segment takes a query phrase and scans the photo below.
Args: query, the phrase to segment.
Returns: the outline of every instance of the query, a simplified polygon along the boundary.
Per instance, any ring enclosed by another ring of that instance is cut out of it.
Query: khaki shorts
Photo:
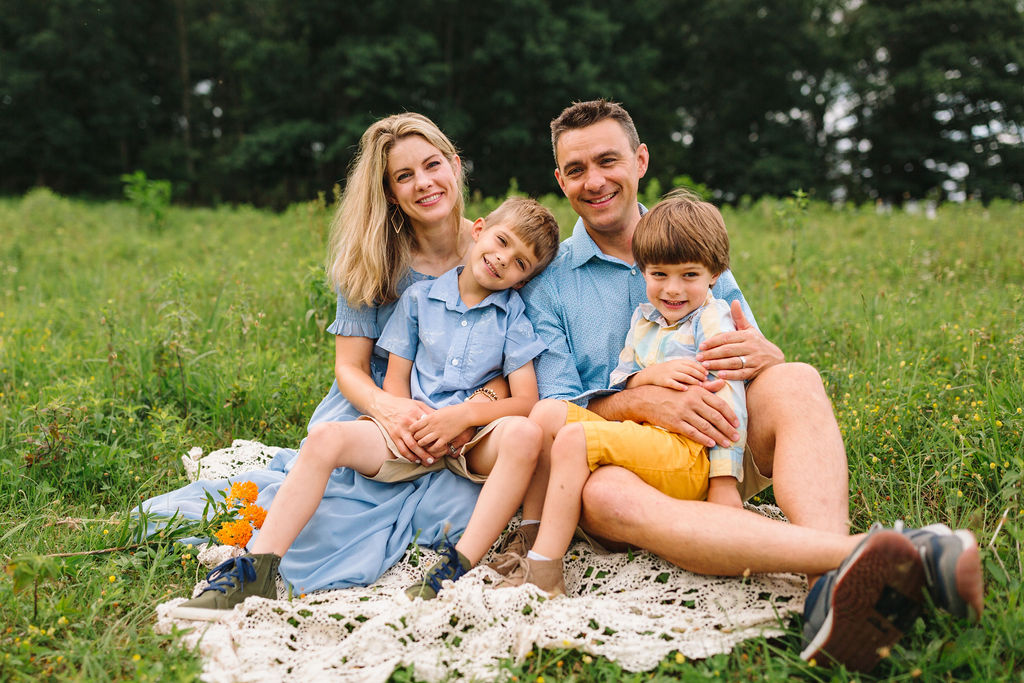
[[[460,476],[476,483],[482,483],[488,479],[486,475],[475,474],[469,470],[465,455],[469,452],[488,434],[509,417],[499,418],[480,428],[471,440],[460,449],[457,456],[445,456],[430,465],[410,461],[403,457],[386,429],[374,418],[364,415],[357,419],[373,421],[378,427],[393,457],[385,461],[376,475],[368,478],[374,481],[386,483],[397,483],[411,481],[432,472],[447,469]]]
[[[566,423],[582,423],[586,437],[588,462],[592,471],[603,465],[618,465],[635,473],[648,484],[669,496],[689,500],[705,500],[707,494],[709,469],[706,447],[686,437],[649,424],[639,424],[631,421],[621,422],[608,421],[589,410],[568,402]],[[771,480],[758,470],[748,449],[744,454],[744,476],[738,487],[741,499],[747,500],[771,485]]]

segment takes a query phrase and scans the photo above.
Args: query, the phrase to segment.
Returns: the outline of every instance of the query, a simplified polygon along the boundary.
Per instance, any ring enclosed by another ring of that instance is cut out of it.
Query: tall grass
[[[210,451],[243,437],[278,445],[297,445],[313,409],[331,382],[333,345],[323,332],[335,304],[322,280],[328,210],[322,203],[300,204],[277,216],[249,208],[167,209],[158,231],[127,203],[86,204],[37,190],[20,199],[0,200],[0,560],[10,572],[0,582],[0,680],[77,679],[190,680],[200,671],[198,660],[151,631],[154,604],[186,593],[201,572],[191,549],[179,544],[139,545],[126,513],[142,499],[186,483],[178,457],[194,445]],[[793,359],[813,363],[824,375],[843,431],[850,463],[851,517],[856,531],[875,521],[941,522],[973,529],[984,546],[988,609],[980,625],[970,626],[941,615],[919,623],[875,673],[883,677],[993,680],[1018,676],[1024,615],[1020,602],[1024,404],[1024,207],[1010,204],[943,206],[934,220],[921,215],[768,200],[725,213],[733,244],[733,268],[764,332]],[[795,635],[776,641],[750,641],[731,653],[696,663],[668,657],[656,673],[658,677],[751,679],[848,677],[798,662]],[[509,662],[507,674],[520,680],[628,678],[613,663],[566,651],[537,651],[520,666]],[[567,233],[574,217],[566,202],[547,197]],[[127,549],[61,559],[43,555],[113,548]],[[495,201],[482,199],[470,204],[469,215],[485,214]]]

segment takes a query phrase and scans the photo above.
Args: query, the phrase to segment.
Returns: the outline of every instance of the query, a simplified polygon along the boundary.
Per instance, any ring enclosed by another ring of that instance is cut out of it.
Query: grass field
[[[38,190],[20,199],[0,199],[0,561],[8,570],[0,579],[0,680],[192,680],[201,670],[197,659],[151,631],[156,603],[188,592],[202,571],[186,547],[166,542],[138,546],[127,513],[139,500],[185,484],[179,457],[193,445],[212,451],[242,437],[279,445],[297,445],[309,415],[331,382],[333,344],[322,331],[335,306],[321,275],[329,210],[314,201],[275,215],[248,208],[169,209],[159,215],[122,203],[85,204]],[[861,532],[873,521],[941,522],[974,530],[983,548],[987,610],[977,626],[937,614],[919,622],[874,673],[895,680],[1021,680],[1024,634],[1021,477],[1024,459],[1024,207],[1010,204],[942,206],[937,216],[813,205],[804,210],[793,200],[765,201],[725,214],[733,241],[733,269],[765,332],[793,359],[818,366],[826,381],[848,447],[853,529]],[[796,633],[780,640],[750,640],[732,653],[697,662],[669,656],[652,675],[656,679],[790,680],[873,679],[809,666],[798,660]],[[506,674],[518,680],[648,680],[649,674],[628,675],[609,662],[569,651],[536,651],[521,665],[509,663]],[[574,217],[566,203],[550,199],[566,233]],[[123,550],[67,557],[45,556],[127,547]],[[395,680],[415,679],[412,671],[398,671]]]

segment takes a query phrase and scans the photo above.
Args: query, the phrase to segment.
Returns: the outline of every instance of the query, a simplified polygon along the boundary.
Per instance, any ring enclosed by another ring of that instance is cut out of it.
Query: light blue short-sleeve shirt
[[[410,385],[412,397],[436,408],[461,403],[475,390],[500,374],[507,375],[536,358],[545,348],[526,315],[525,306],[518,293],[511,289],[494,292],[473,307],[466,307],[459,294],[458,281],[459,266],[434,280],[415,283],[405,291],[376,344],[379,349],[413,361]]]
[[[521,290],[530,320],[547,349],[536,361],[538,385],[541,398],[558,398],[572,401],[585,407],[592,398],[609,392],[608,381],[623,346],[634,310],[647,299],[645,282],[640,267],[602,253],[579,218],[570,237],[563,242],[554,261]],[[731,272],[727,270],[721,274],[712,290],[714,297],[729,302],[738,299],[748,320],[757,324]]]

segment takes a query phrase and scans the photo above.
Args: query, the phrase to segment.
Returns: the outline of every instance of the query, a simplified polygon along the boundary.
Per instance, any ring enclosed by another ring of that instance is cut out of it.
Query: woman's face
[[[449,220],[458,198],[460,190],[457,179],[460,168],[460,160],[456,155],[450,164],[441,151],[418,135],[410,135],[395,142],[388,155],[387,172],[387,192],[389,201],[397,204],[414,224],[425,226],[444,222]]]

